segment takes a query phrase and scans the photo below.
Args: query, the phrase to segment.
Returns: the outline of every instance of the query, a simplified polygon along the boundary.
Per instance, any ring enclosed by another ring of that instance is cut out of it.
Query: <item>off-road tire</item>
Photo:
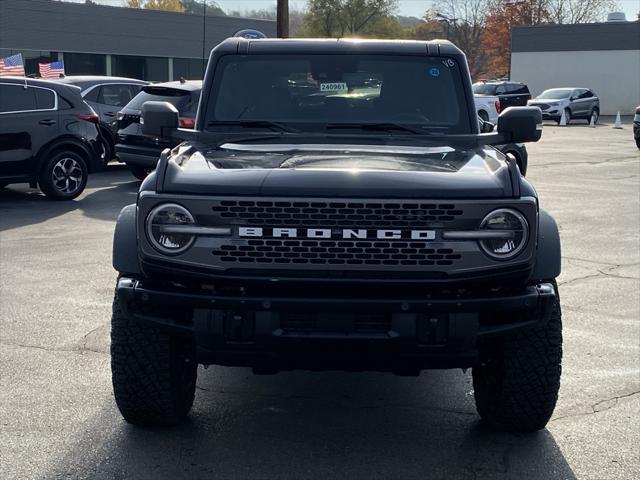
[[[179,336],[173,336],[155,328],[141,325],[134,321],[127,320],[122,313],[117,293],[114,297],[111,336],[111,357],[112,379],[116,403],[125,420],[129,423],[141,426],[170,426],[178,423],[185,418],[192,406],[194,399],[197,371],[197,364],[193,358],[192,342]]]
[[[548,324],[519,332],[511,336],[485,342],[479,346],[479,362],[473,369],[473,379],[474,393],[477,411],[484,422],[490,427],[497,430],[519,432],[533,432],[544,428],[552,415],[557,401],[560,384],[562,351],[562,334],[561,311],[557,287],[554,280],[556,298]]]

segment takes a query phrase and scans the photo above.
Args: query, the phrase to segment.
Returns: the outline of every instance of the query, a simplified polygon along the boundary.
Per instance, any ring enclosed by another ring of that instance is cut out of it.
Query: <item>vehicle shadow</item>
[[[0,231],[36,224],[68,213],[76,210],[88,217],[104,220],[115,220],[122,207],[135,201],[140,182],[133,177],[126,167],[119,165],[110,165],[105,171],[90,175],[85,193],[75,200],[69,201],[51,201],[38,190],[29,188],[23,185],[10,186],[6,188],[0,188]]]
[[[451,371],[429,371],[416,378],[397,377],[389,374],[310,373],[294,372],[265,377],[252,375],[246,368],[211,368],[200,372],[196,402],[190,418],[178,427],[162,429],[138,428],[126,424],[113,406],[106,406],[100,415],[81,428],[83,435],[47,478],[81,478],[104,479],[129,478],[178,479],[185,478],[298,479],[302,478],[487,479],[576,479],[549,431],[526,435],[491,432],[479,424],[473,405],[469,375]],[[105,432],[110,432],[99,446],[94,443]]]

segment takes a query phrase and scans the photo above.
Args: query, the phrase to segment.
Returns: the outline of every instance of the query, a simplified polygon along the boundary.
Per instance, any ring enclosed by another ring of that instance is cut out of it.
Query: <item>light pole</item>
[[[438,18],[440,22],[445,23],[446,27],[446,36],[447,40],[450,40],[450,28],[453,23],[454,28],[455,28],[457,20],[459,19],[455,18],[451,18],[439,13],[436,13],[436,18]]]

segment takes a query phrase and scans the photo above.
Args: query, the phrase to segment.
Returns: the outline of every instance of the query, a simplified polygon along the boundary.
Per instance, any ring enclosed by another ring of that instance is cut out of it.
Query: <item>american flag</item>
[[[0,77],[15,76],[25,76],[25,72],[22,57],[20,53],[14,55],[2,58],[0,58]]]
[[[39,70],[41,78],[47,79],[50,78],[58,78],[62,75],[64,75],[64,65],[63,61],[55,61],[57,62],[45,63],[39,63]]]

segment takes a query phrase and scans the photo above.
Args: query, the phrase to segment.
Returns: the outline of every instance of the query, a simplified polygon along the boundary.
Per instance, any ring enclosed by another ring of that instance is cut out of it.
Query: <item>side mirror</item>
[[[171,136],[171,132],[176,130],[179,125],[179,112],[170,102],[149,101],[142,104],[142,116],[141,121],[143,134],[150,136],[162,138]]]
[[[536,142],[541,138],[542,132],[542,113],[539,107],[509,107],[500,113],[498,120],[498,133],[504,137],[507,143],[515,143]]]

